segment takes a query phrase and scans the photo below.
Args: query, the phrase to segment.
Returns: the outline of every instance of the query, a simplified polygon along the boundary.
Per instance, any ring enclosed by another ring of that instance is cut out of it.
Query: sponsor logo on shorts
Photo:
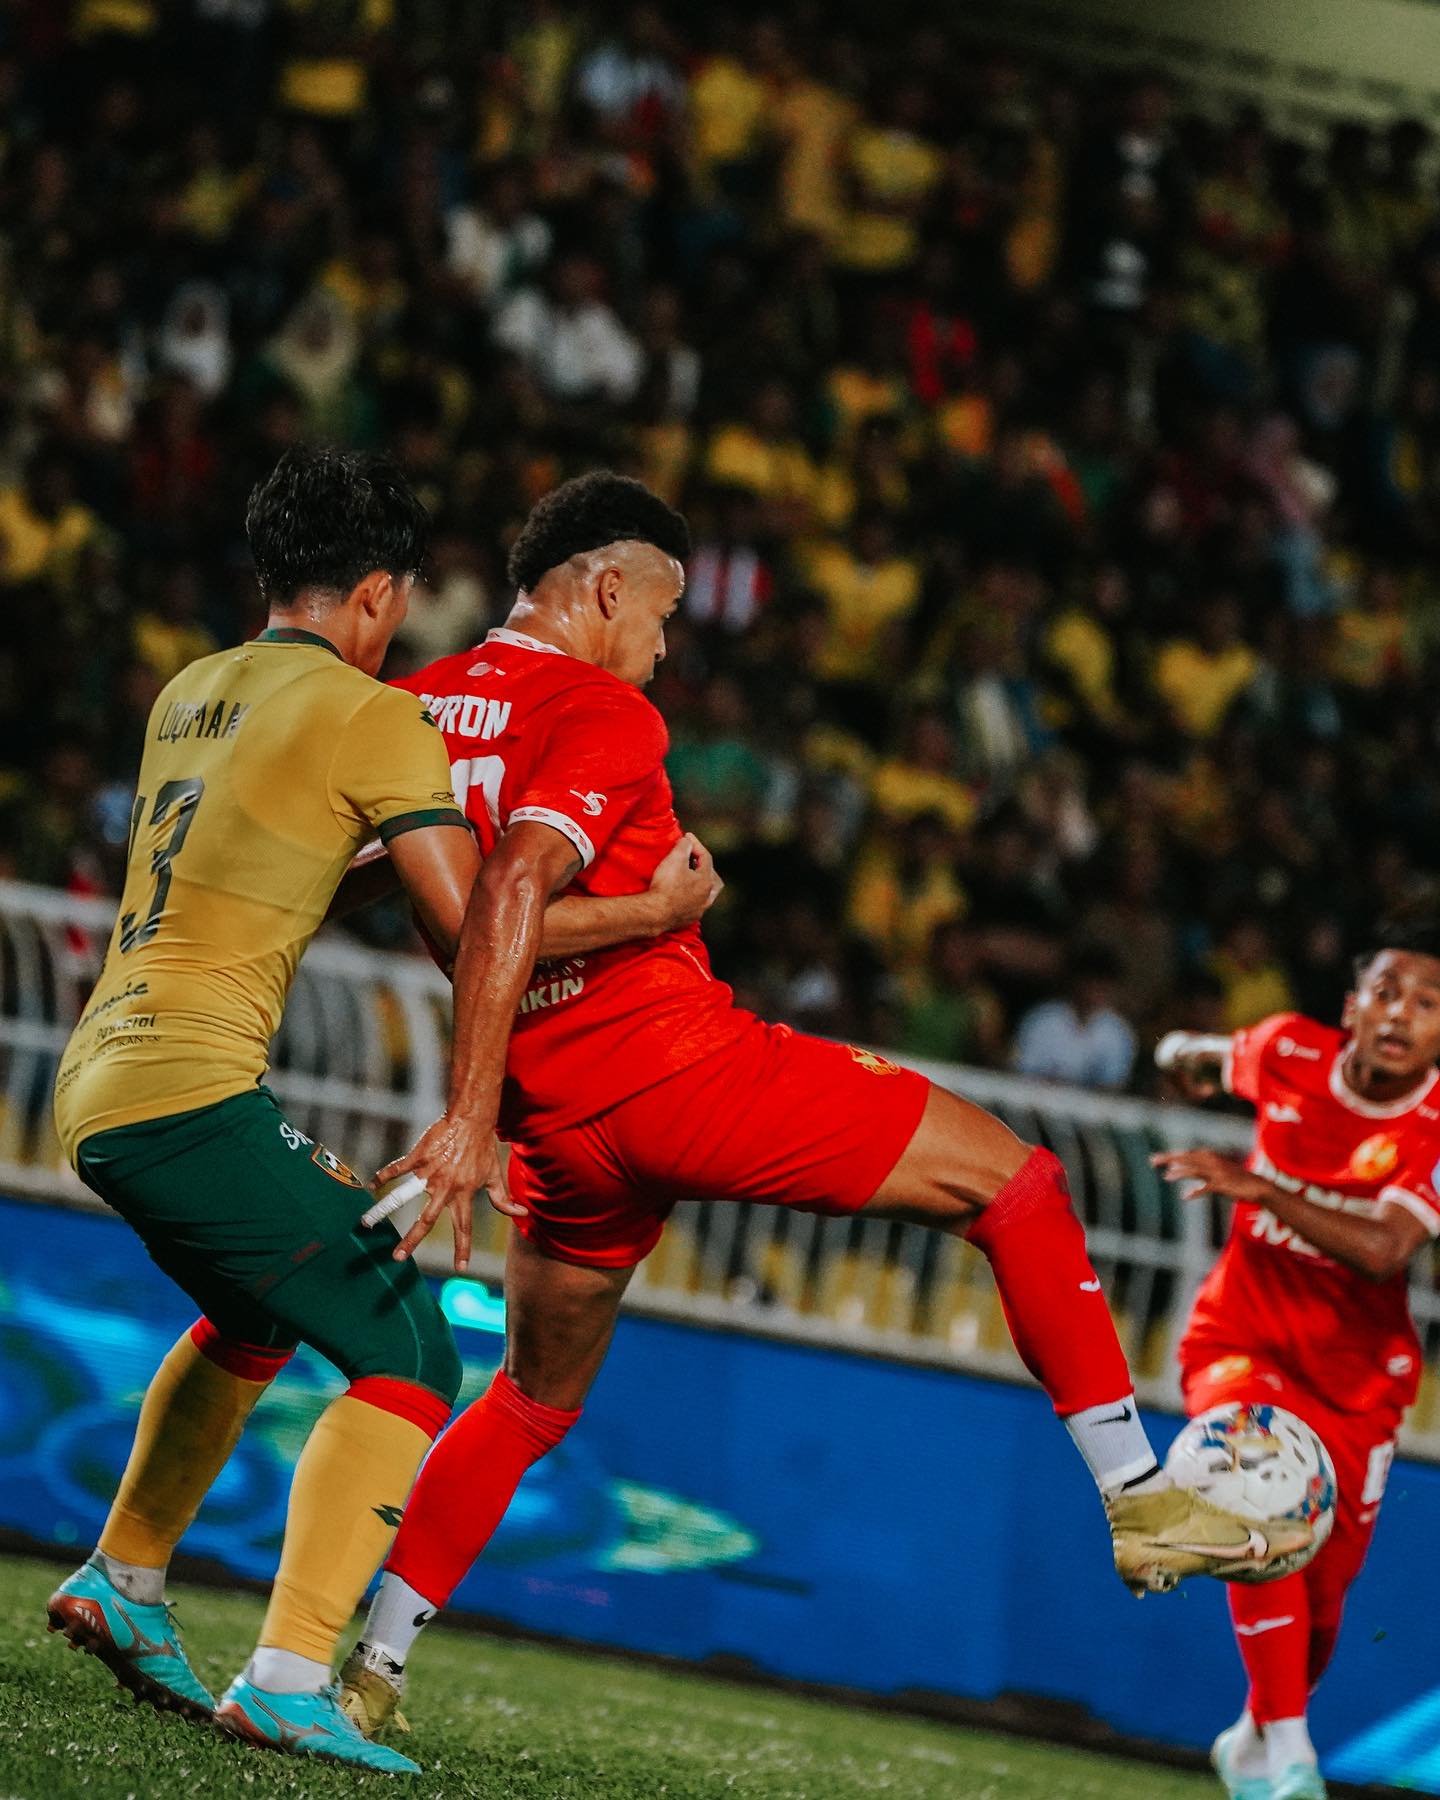
[[[391,1504],[372,1507],[372,1512],[377,1516],[388,1526],[398,1529],[403,1519],[403,1509],[399,1506]]]
[[[322,1145],[316,1145],[312,1152],[311,1161],[324,1172],[344,1185],[359,1188],[364,1185],[356,1174],[331,1151]]]
[[[1399,1160],[1399,1145],[1393,1136],[1382,1133],[1368,1138],[1356,1147],[1351,1156],[1349,1165],[1351,1173],[1359,1180],[1380,1181],[1392,1172]]]
[[[295,1150],[313,1145],[314,1140],[287,1122],[282,1121],[279,1126],[280,1135],[290,1149]]]
[[[873,1074],[882,1075],[896,1075],[902,1072],[898,1065],[872,1051],[854,1046],[846,1046],[852,1059],[862,1068]]]
[[[1220,1358],[1208,1365],[1204,1372],[1205,1378],[1213,1382],[1233,1380],[1248,1374],[1254,1365],[1250,1356],[1236,1354]]]

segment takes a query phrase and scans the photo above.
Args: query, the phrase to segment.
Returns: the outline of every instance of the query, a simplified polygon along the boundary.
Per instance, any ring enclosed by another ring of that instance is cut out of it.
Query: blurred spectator
[[[1016,1035],[1014,1066],[1020,1074],[1103,1088],[1122,1088],[1128,1083],[1138,1047],[1135,1029],[1114,1007],[1120,972],[1115,958],[1106,950],[1082,947],[1070,960],[1066,998],[1042,1001],[1021,1018]]]
[[[983,979],[983,951],[978,937],[960,922],[946,922],[937,927],[931,939],[929,958],[924,970],[910,983],[902,1009],[896,1045],[914,1056],[996,1067],[1002,1059],[1004,1046],[1004,1014],[999,999]]]
[[[394,655],[407,668],[477,638],[505,611],[504,554],[529,506],[559,479],[600,464],[635,472],[691,516],[696,548],[655,695],[667,714],[681,814],[716,839],[728,887],[707,926],[719,971],[753,1001],[826,1030],[1004,1065],[1037,1006],[1083,1037],[1071,976],[1081,944],[1110,952],[1115,1011],[1146,1035],[1172,1023],[1219,1030],[1292,1002],[1333,1016],[1353,951],[1390,907],[1440,893],[1440,581],[1440,215],[1426,127],[1332,125],[1311,144],[1254,107],[1197,112],[1160,77],[1075,70],[954,34],[943,12],[916,25],[785,1],[764,15],[651,2],[597,13],[557,0],[507,10],[396,0],[89,1],[35,8],[0,63],[0,779],[5,868],[25,879],[111,889],[148,706],[185,659],[258,628],[241,522],[251,483],[300,437],[393,448],[436,516],[433,550]]]

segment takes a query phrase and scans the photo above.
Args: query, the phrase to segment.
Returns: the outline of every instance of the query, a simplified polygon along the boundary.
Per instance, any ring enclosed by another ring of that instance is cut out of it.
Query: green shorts
[[[459,1360],[450,1328],[414,1263],[391,1259],[398,1234],[388,1222],[368,1231],[358,1223],[371,1193],[340,1160],[286,1120],[269,1090],[259,1087],[208,1106],[94,1134],[82,1142],[76,1160],[88,1186],[137,1230],[154,1262],[191,1297],[222,1336],[247,1345],[280,1350],[305,1341],[331,1360],[351,1380],[371,1374],[411,1380],[452,1401],[461,1381]]]

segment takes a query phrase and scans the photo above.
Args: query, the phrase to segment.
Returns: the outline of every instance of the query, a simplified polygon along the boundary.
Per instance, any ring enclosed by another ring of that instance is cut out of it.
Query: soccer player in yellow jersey
[[[55,1084],[60,1139],[84,1181],[137,1229],[154,1261],[196,1301],[204,1315],[167,1355],[144,1400],[133,1450],[95,1554],[51,1596],[50,1625],[98,1657],[138,1696],[275,1748],[397,1773],[419,1772],[406,1757],[366,1742],[338,1707],[330,1676],[336,1642],[391,1541],[420,1460],[448,1417],[462,1375],[454,1341],[433,1297],[410,1263],[394,1261],[395,1228],[359,1226],[370,1194],[339,1159],[286,1120],[261,1081],[295,968],[357,851],[378,836],[432,938],[453,951],[479,857],[453,796],[443,739],[416,697],[375,681],[423,553],[426,513],[396,467],[383,457],[292,450],[251,496],[246,526],[271,625],[255,641],[191,663],[160,694],[146,730],[121,908],[98,984],[67,1046]],[[297,1464],[279,1569],[256,1653],[218,1707],[191,1670],[163,1600],[166,1565],[267,1384],[302,1340],[329,1357],[351,1384],[318,1420]],[[712,879],[686,855],[675,893],[559,904],[543,949],[561,955],[670,926],[701,911]],[[457,1268],[468,1258],[468,1224],[456,1234]]]

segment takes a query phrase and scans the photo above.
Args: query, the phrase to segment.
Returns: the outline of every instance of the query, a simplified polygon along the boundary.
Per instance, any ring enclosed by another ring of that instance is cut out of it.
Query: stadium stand
[[[396,449],[436,514],[434,565],[400,652],[410,664],[479,634],[504,611],[503,547],[530,503],[560,476],[602,462],[639,474],[691,513],[698,543],[685,610],[655,692],[670,721],[680,810],[713,845],[730,885],[710,930],[720,968],[763,1011],[908,1052],[1123,1087],[1147,1083],[1145,1047],[1163,1027],[1230,1027],[1287,1004],[1333,1016],[1353,949],[1377,911],[1433,891],[1440,820],[1434,707],[1440,396],[1440,226],[1425,125],[1336,122],[1317,140],[1250,109],[1192,108],[1169,79],[949,41],[934,20],[888,32],[856,10],[847,31],[813,9],[470,7],[425,0],[80,0],[6,8],[0,40],[0,874],[85,895],[113,892],[142,720],[159,685],[186,660],[257,625],[240,524],[246,490],[280,448],[306,434]],[[372,943],[409,944],[403,919],[370,923]]]

